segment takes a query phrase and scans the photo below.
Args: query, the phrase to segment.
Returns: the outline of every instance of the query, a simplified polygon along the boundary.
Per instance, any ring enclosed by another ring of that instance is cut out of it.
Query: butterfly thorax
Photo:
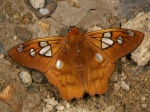
[[[84,45],[85,41],[85,37],[83,33],[76,29],[77,30],[74,30],[68,33],[67,38],[67,40],[69,48],[69,58],[71,59],[68,59],[72,62],[72,66],[73,66],[81,73],[82,73],[85,66],[85,56],[84,49],[85,51]]]
[[[67,40],[69,45],[74,44],[80,42],[81,43],[85,41],[85,37],[83,33],[78,30],[74,30],[70,32],[69,32],[67,36]]]

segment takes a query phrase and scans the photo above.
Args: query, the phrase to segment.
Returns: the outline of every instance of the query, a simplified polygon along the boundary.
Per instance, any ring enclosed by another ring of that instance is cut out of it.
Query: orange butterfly
[[[126,29],[113,29],[101,30],[90,32],[84,34],[80,32],[78,28],[74,26],[70,27],[70,28],[66,37],[51,37],[32,40],[19,45],[15,47],[11,50],[9,54],[13,60],[20,64],[20,65],[35,69],[40,71],[45,74],[49,82],[58,88],[63,99],[68,100],[75,98],[80,98],[86,93],[91,95],[100,94],[104,94],[108,89],[108,81],[111,75],[115,69],[115,63],[118,59],[132,51],[140,44],[144,36],[144,34],[140,32],[134,30]]]

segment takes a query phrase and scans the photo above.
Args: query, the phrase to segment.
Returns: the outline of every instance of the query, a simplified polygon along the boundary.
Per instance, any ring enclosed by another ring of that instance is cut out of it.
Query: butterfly
[[[47,78],[49,83],[50,83],[57,87],[61,95],[64,100],[70,100],[74,98],[80,99],[86,92],[90,95],[101,94],[107,93],[108,88],[108,82],[111,75],[115,69],[115,64],[117,60],[127,54],[136,49],[138,45],[142,42],[144,35],[143,33],[134,30],[121,28],[117,29],[112,29],[100,30],[84,33],[83,33],[75,26],[69,27],[68,33],[66,37],[55,37],[41,38],[33,40],[30,40],[14,47],[9,53],[10,57],[15,61],[21,65],[30,68],[38,70],[44,74]]]

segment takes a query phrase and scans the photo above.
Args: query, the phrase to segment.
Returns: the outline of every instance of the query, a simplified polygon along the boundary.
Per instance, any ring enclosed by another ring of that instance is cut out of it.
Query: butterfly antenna
[[[80,22],[75,26],[77,26],[84,20],[91,11],[95,10],[97,9],[90,9]]]
[[[68,26],[58,21],[54,18],[51,16],[46,17],[49,18],[49,17],[55,21],[56,22],[68,28],[71,26]]]

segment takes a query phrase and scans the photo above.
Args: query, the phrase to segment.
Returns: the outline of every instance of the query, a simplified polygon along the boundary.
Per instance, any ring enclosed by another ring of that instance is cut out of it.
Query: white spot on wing
[[[39,52],[39,54],[47,56],[52,56],[52,54],[51,45],[47,43],[49,42],[45,41],[43,42],[39,42],[40,47],[42,47],[42,48]]]
[[[95,57],[98,62],[102,61],[103,58],[102,57],[100,53],[97,53],[95,56]]]
[[[102,42],[108,44],[108,45],[112,45],[113,44],[113,40],[106,38],[102,38]]]
[[[46,54],[51,48],[49,44],[48,46],[45,46],[45,47],[41,49],[39,53],[42,55]]]
[[[40,42],[40,47],[44,47],[48,45],[48,43],[46,42]]]
[[[52,51],[50,50],[44,55],[47,56],[52,56]]]
[[[127,33],[130,35],[128,36],[134,37],[134,32],[131,30],[127,30]]]
[[[30,53],[32,53],[34,50],[35,49],[30,49]]]
[[[33,56],[37,55],[36,54],[35,50],[33,49],[30,50],[30,55]]]
[[[23,45],[19,45],[19,47],[17,49],[18,53],[21,53],[23,50]]]
[[[63,66],[63,64],[61,60],[58,60],[56,63],[56,67],[59,69],[61,69]]]
[[[117,42],[119,43],[117,44],[122,44],[123,42],[123,38],[122,37],[118,37]]]
[[[104,43],[102,43],[102,48],[104,49],[109,47],[109,45]]]
[[[111,33],[109,32],[107,32],[102,35],[104,36],[102,37],[109,38],[111,37]]]
[[[19,45],[20,48],[23,48],[23,45]]]
[[[106,48],[112,45],[113,45],[113,40],[112,40],[108,38],[102,38],[102,48]]]
[[[22,48],[17,48],[18,53],[20,53],[24,50]]]

